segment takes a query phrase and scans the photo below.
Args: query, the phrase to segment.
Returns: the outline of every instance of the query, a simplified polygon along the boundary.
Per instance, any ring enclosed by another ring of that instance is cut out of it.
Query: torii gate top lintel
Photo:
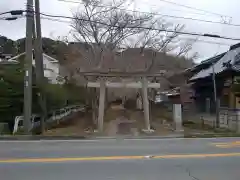
[[[157,77],[162,77],[163,75],[163,73],[156,73],[138,72],[82,72],[81,74],[86,77],[95,77],[99,79],[95,81],[88,81],[87,86],[88,87],[96,88],[100,88],[100,83],[102,82],[108,88],[143,88],[143,79],[145,79]],[[119,78],[124,79],[135,78],[140,80],[135,80],[124,82],[125,81],[118,82],[114,81],[114,82],[109,81],[110,78]],[[146,84],[147,88],[160,88],[160,83],[151,83],[146,80]]]
[[[152,77],[161,77],[165,74],[161,73],[155,73],[139,72],[80,72],[81,75],[88,77],[120,77],[124,78],[124,77],[126,78],[133,77],[131,78],[136,77],[140,77],[138,78],[145,77],[149,78]]]

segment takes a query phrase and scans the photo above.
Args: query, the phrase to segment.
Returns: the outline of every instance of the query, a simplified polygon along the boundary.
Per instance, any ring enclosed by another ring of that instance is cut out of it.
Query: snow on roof
[[[23,55],[25,55],[25,52],[22,53],[17,55],[9,59],[9,61],[15,60],[22,56]]]
[[[229,64],[233,65],[238,61],[240,61],[240,47],[235,49],[234,49],[227,52],[221,59],[214,63],[213,68],[212,65],[206,69],[204,69],[199,72],[193,76],[190,80],[190,81],[198,79],[204,78],[211,75],[213,73],[213,69],[216,74],[220,73],[227,69],[227,67],[223,65],[226,63],[230,63]]]
[[[58,63],[58,60],[54,58],[47,55],[48,54],[43,53],[43,57],[44,57],[50,61],[54,63]],[[24,52],[22,53],[17,55],[9,59],[8,61],[12,61],[17,59],[23,55],[27,54]]]
[[[47,55],[48,54],[43,53],[43,57],[47,58],[47,59],[53,63],[58,63],[58,60],[54,58]]]

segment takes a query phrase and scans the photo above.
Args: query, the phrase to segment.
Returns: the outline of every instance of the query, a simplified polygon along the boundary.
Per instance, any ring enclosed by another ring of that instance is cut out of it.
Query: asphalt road
[[[164,139],[160,140],[154,139],[136,140],[106,140],[60,141],[25,141],[21,142],[17,141],[5,142],[7,141],[0,141],[0,179],[9,180],[56,180],[74,180],[78,179],[89,180],[105,180],[109,179],[120,180],[216,180],[240,180],[240,138],[218,138],[216,139]]]

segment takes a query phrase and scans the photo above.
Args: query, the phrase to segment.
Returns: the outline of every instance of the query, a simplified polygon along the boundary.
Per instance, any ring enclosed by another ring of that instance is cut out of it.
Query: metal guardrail
[[[73,114],[74,113],[82,111],[86,110],[85,109],[85,107],[80,105],[75,105],[77,106],[70,106],[54,111],[53,111],[50,113],[49,113],[45,122],[48,123],[57,122],[58,125],[61,122],[66,120],[68,116]],[[23,123],[24,117],[22,116],[16,116],[15,118],[14,125],[13,134],[17,133],[19,130],[23,129]],[[31,124],[30,131],[35,128],[41,127],[40,126],[40,122],[41,118],[40,115],[33,114],[31,118]]]

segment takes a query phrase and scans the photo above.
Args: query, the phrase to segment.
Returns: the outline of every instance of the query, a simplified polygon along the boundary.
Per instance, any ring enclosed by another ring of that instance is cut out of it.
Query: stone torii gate
[[[99,102],[98,115],[98,122],[97,120],[98,131],[101,132],[103,131],[104,115],[105,106],[106,92],[106,88],[133,88],[142,89],[143,106],[145,123],[145,127],[144,131],[148,132],[152,132],[151,127],[150,129],[149,107],[148,92],[148,88],[152,88],[159,89],[160,87],[160,83],[150,83],[148,82],[148,78],[154,77],[158,77],[164,75],[161,73],[156,73],[152,74],[144,73],[126,73],[128,72],[116,73],[111,72],[109,73],[102,73],[86,72],[81,74],[86,77],[96,77],[98,78],[96,82],[88,81],[87,86],[87,87],[94,88],[99,88],[100,90]],[[111,82],[106,79],[111,78],[116,78],[116,77],[124,79],[127,78],[136,78],[140,80],[141,81],[125,82]]]

